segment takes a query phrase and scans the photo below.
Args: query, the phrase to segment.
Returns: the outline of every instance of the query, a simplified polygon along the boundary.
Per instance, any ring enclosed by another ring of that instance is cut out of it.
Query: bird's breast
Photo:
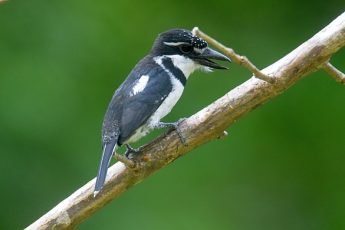
[[[148,121],[148,127],[152,128],[153,127],[164,117],[170,112],[180,98],[183,92],[184,87],[180,81],[174,77],[171,77],[172,90],[171,91],[162,103],[150,118]]]

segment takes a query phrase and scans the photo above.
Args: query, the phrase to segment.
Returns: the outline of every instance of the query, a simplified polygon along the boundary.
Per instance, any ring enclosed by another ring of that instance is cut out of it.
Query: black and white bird
[[[134,151],[127,144],[136,141],[144,136],[150,131],[157,128],[172,127],[177,127],[177,122],[173,123],[164,123],[159,121],[170,112],[181,96],[188,78],[195,70],[200,69],[208,71],[215,69],[227,69],[209,59],[226,61],[230,61],[230,59],[218,52],[208,47],[207,42],[196,36],[190,31],[182,29],[173,29],[160,34],[157,37],[149,54],[145,57],[136,65],[127,78],[115,92],[109,105],[104,118],[102,133],[103,151],[95,186],[94,196],[103,188],[108,168],[112,157],[117,147],[122,145],[126,145],[128,151]]]

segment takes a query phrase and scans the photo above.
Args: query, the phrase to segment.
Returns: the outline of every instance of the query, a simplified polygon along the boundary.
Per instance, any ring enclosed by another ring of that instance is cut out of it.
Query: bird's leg
[[[135,154],[139,152],[140,150],[140,148],[136,149],[131,147],[129,144],[125,144],[126,148],[125,156],[129,159],[130,159],[130,154],[133,153]]]
[[[186,146],[186,140],[184,136],[182,134],[180,129],[179,128],[179,124],[185,120],[187,118],[182,118],[175,122],[167,122],[169,123],[164,122],[160,122],[154,126],[156,127],[154,128],[171,128],[175,130],[176,130],[177,133],[182,144]]]

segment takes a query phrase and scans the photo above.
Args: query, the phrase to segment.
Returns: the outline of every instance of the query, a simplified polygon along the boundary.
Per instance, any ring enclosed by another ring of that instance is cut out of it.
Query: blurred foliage
[[[344,10],[344,0],[322,1],[280,1],[266,0],[254,2],[238,1],[142,1],[77,1],[11,0],[0,4],[0,170],[1,190],[0,229],[22,229],[96,175],[100,154],[100,129],[104,112],[113,93],[139,59],[148,52],[157,34],[174,27],[191,28],[196,25],[209,34],[250,58],[258,67],[264,67],[277,60],[319,31]],[[345,229],[345,154],[344,134],[345,126],[345,88],[326,75],[322,70],[309,76],[283,94],[249,114],[229,129],[229,136],[221,141],[215,141],[201,147],[131,189],[117,200],[104,208],[82,224],[79,229],[232,229],[240,230],[256,229]],[[216,71],[211,74],[195,73],[190,79],[182,99],[166,120],[171,121],[191,115],[248,78],[250,73],[232,63],[229,71]],[[332,60],[333,64],[344,71],[345,52],[341,50]],[[144,144],[159,133],[154,133],[136,145]]]

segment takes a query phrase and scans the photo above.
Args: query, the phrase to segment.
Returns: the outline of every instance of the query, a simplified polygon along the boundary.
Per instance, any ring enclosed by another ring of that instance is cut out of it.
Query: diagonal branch
[[[173,131],[161,136],[144,147],[134,160],[138,163],[133,169],[126,168],[123,163],[119,162],[113,165],[109,170],[105,187],[103,191],[93,198],[93,189],[95,180],[90,181],[32,224],[26,229],[69,229],[74,227],[111,201],[115,199],[132,186],[138,183],[161,168],[194,149],[224,134],[224,130],[240,118],[278,94],[283,92],[302,78],[315,71],[336,52],[345,45],[345,12],[307,41],[287,55],[261,71],[265,75],[275,77],[275,83],[271,84],[253,77],[229,92],[211,104],[182,122],[180,128],[189,146],[185,146],[180,143],[177,133]]]

